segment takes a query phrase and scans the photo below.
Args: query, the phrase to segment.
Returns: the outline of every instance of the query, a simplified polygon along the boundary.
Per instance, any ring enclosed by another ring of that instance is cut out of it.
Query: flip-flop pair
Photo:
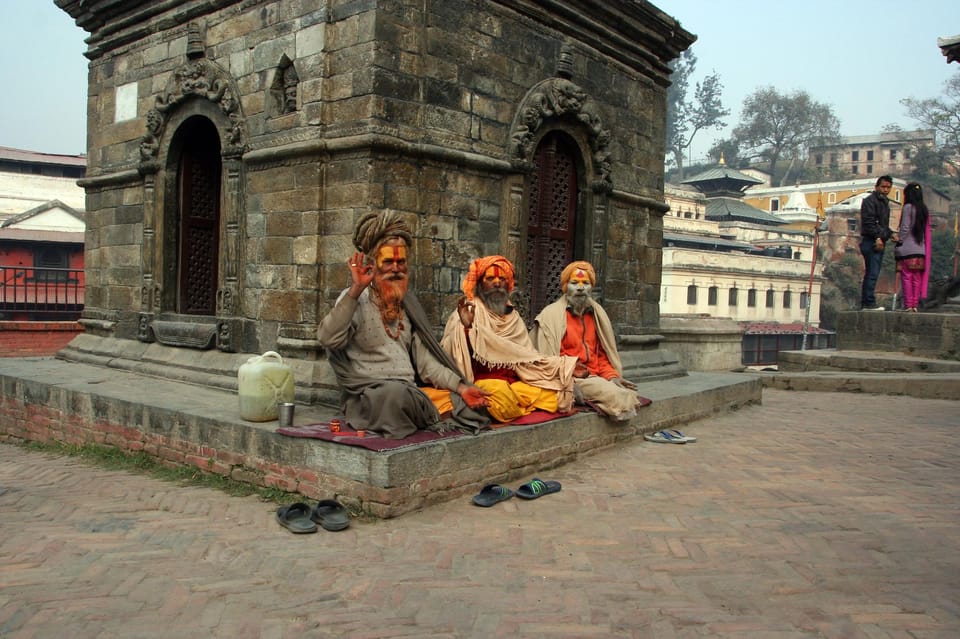
[[[475,505],[483,507],[490,507],[502,501],[512,498],[515,494],[521,498],[530,500],[561,491],[561,485],[558,481],[534,479],[520,486],[515,493],[510,488],[497,484],[487,484],[472,500]]]
[[[349,527],[349,515],[345,508],[335,500],[327,499],[319,501],[313,508],[302,502],[285,505],[278,508],[275,516],[278,523],[295,534],[317,533],[317,524],[329,531],[339,531]]]
[[[657,443],[684,444],[689,443],[693,443],[697,441],[696,437],[684,435],[681,431],[673,429],[668,429],[650,433],[644,433],[645,440]]]

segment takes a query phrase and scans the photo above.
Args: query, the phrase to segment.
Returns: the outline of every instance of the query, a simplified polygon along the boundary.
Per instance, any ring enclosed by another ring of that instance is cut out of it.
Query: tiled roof
[[[745,334],[832,334],[835,332],[812,326],[807,326],[805,331],[803,322],[782,323],[774,322],[740,322]]]
[[[701,247],[749,251],[753,251],[756,247],[749,243],[730,240],[715,236],[711,236],[687,233],[680,233],[668,231],[664,231],[663,236],[664,247],[671,242],[696,245]]]
[[[736,198],[722,197],[708,198],[706,209],[706,220],[719,220],[736,219],[766,225],[781,225],[785,223],[782,219],[768,212],[755,208]]]
[[[704,182],[718,180],[731,180],[746,183],[743,185],[750,184],[762,184],[763,180],[758,179],[724,165],[708,169],[688,179],[682,181],[681,184],[695,184],[699,182]]]
[[[64,155],[43,153],[0,146],[0,160],[5,160],[37,164],[37,163],[46,164],[86,167],[87,162],[86,155]]]

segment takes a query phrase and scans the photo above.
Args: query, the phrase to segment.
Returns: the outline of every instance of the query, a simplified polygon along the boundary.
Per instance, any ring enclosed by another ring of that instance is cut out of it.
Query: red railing
[[[10,320],[79,319],[84,303],[84,270],[78,269],[26,267],[21,266],[0,266],[0,319]]]

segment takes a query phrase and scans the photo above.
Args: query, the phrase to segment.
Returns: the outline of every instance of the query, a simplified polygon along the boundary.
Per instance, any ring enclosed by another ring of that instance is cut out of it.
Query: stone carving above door
[[[202,47],[193,47],[188,53],[188,61],[173,72],[162,93],[156,97],[155,106],[146,114],[147,131],[140,143],[141,161],[147,163],[154,162],[157,158],[160,146],[160,140],[170,115],[177,106],[194,97],[200,97],[216,105],[226,118],[226,122],[220,125],[224,157],[239,156],[243,150],[243,120],[238,93],[228,72],[216,63],[205,58]],[[199,37],[191,33],[192,38]]]

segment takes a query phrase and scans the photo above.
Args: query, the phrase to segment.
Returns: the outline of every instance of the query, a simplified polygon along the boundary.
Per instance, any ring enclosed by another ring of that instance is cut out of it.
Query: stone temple
[[[368,211],[390,209],[407,214],[415,233],[412,284],[438,328],[460,294],[459,285],[472,258],[501,253],[517,264],[521,307],[528,319],[558,295],[559,272],[572,259],[588,259],[598,268],[598,291],[618,331],[629,377],[664,378],[684,373],[658,336],[663,200],[663,160],[668,63],[695,40],[676,21],[645,0],[560,1],[498,0],[189,0],[142,3],[136,0],[54,0],[89,33],[88,162],[86,179],[86,307],[81,321],[86,332],[61,353],[61,358],[234,389],[237,367],[251,355],[276,350],[294,365],[298,403],[334,403],[336,383],[315,338],[316,326],[349,280],[346,264],[355,220]]]

